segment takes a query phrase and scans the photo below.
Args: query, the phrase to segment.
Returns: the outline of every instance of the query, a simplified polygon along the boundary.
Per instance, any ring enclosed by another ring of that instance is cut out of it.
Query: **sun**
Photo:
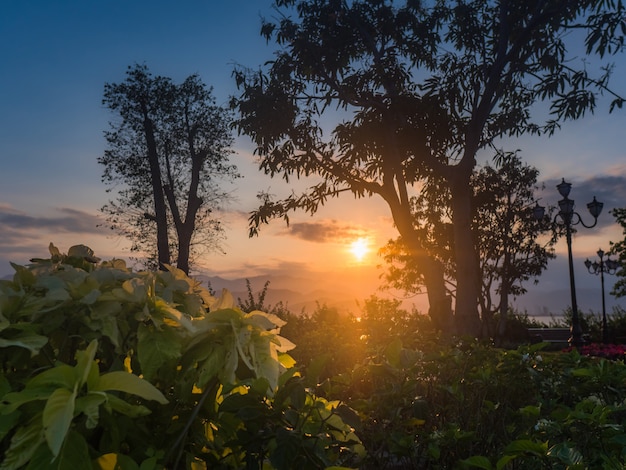
[[[370,250],[368,244],[367,239],[363,238],[359,238],[351,243],[350,247],[350,251],[357,261],[360,262],[362,261]]]

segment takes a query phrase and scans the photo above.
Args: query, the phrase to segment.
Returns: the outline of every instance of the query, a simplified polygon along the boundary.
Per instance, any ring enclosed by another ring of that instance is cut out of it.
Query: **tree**
[[[518,154],[501,152],[496,157],[494,166],[486,165],[476,170],[471,182],[474,205],[472,227],[478,254],[481,289],[478,304],[484,330],[492,337],[501,337],[505,330],[510,297],[522,296],[526,291],[524,283],[539,276],[546,267],[549,260],[555,257],[553,247],[559,235],[549,223],[537,223],[532,214],[534,195],[537,185],[538,169],[522,163]],[[443,262],[450,292],[453,297],[456,291],[453,234],[450,221],[449,190],[433,178],[413,200],[414,225],[421,235],[427,250]],[[387,284],[408,293],[419,292],[421,279],[411,256],[406,254],[402,239],[390,240],[381,251],[388,265],[385,277]],[[497,335],[493,330],[493,317],[498,311],[500,315]]]
[[[618,279],[613,288],[611,294],[618,298],[626,296],[626,208],[616,208],[611,211],[611,213],[615,218],[617,222],[623,229],[624,239],[618,242],[611,242],[611,252],[617,255],[620,266],[616,273]]]
[[[489,327],[494,313],[499,312],[498,330],[494,336],[501,338],[505,333],[510,296],[516,297],[527,292],[523,284],[533,278],[537,279],[546,268],[549,260],[555,258],[554,249],[559,233],[553,230],[547,220],[541,223],[535,220],[532,213],[535,200],[534,192],[537,188],[538,169],[524,164],[516,154],[506,153],[499,155],[495,167],[485,166],[478,171],[473,179],[475,207],[474,230],[478,237],[482,285],[480,306],[485,326]],[[500,299],[496,305],[492,300],[494,292]]]
[[[207,89],[197,75],[191,75],[178,85],[169,78],[152,75],[144,64],[128,68],[125,81],[118,84],[105,84],[103,104],[116,113],[122,120],[110,122],[111,130],[105,132],[108,148],[98,162],[104,166],[103,181],[115,187],[120,184],[116,200],[110,202],[102,208],[112,229],[132,240],[132,251],[144,251],[161,267],[175,260],[178,268],[188,274],[192,257],[202,248],[217,248],[223,232],[219,220],[212,218],[212,213],[229,195],[218,187],[217,180],[238,178],[236,167],[227,163],[233,139],[230,130],[231,117],[228,111],[216,105],[211,89]]]
[[[601,0],[553,1],[535,0],[396,2],[381,0],[277,0],[278,19],[262,24],[262,34],[281,48],[265,72],[235,72],[242,93],[233,103],[240,113],[238,123],[240,131],[253,137],[264,172],[286,178],[318,174],[323,180],[304,193],[276,201],[262,194],[264,205],[250,217],[253,231],[273,217],[284,217],[297,208],[313,213],[328,199],[349,191],[356,197],[379,195],[387,202],[399,233],[421,265],[432,308],[444,306],[446,297],[441,263],[422,253],[422,244],[412,229],[409,199],[421,178],[440,177],[449,189],[456,272],[455,320],[459,332],[478,335],[481,327],[477,307],[480,289],[478,257],[472,234],[472,198],[470,182],[478,153],[500,139],[527,134],[552,134],[563,120],[577,119],[596,108],[596,95],[607,90],[611,66],[605,66],[592,76],[587,62],[579,56],[596,55],[601,60],[622,50],[625,24],[623,3]],[[337,118],[344,120],[333,127],[327,140],[323,131]],[[550,114],[544,121],[545,109],[534,105],[546,100]],[[615,95],[610,109],[621,106],[624,99]]]

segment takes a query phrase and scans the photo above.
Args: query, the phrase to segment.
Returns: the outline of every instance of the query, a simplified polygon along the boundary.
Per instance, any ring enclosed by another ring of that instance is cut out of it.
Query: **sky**
[[[128,257],[128,244],[105,227],[99,209],[110,197],[101,181],[102,169],[96,161],[106,147],[103,133],[114,116],[101,104],[104,84],[123,82],[128,65],[146,64],[155,75],[167,76],[178,82],[195,73],[213,89],[219,105],[227,105],[229,97],[237,91],[231,74],[236,64],[256,68],[272,57],[273,48],[259,34],[261,17],[274,17],[270,0],[87,0],[3,0],[0,6],[0,234],[0,278],[12,274],[11,262],[26,264],[31,257],[46,257],[50,241],[65,252],[73,244],[88,244],[101,258]],[[250,142],[244,136],[236,139],[232,161],[245,177],[227,187],[235,196],[223,216],[228,235],[221,254],[211,254],[198,262],[198,273],[233,278],[313,273],[337,280],[336,286],[345,289],[360,287],[364,297],[380,284],[376,249],[396,235],[386,205],[378,199],[354,200],[342,198],[331,201],[314,216],[295,214],[289,227],[279,220],[263,227],[258,237],[248,238],[247,217],[257,206],[256,194],[262,190],[285,196],[292,189],[280,179],[272,180],[258,171]],[[594,195],[606,204],[596,229],[581,229],[574,238],[574,248],[577,286],[598,291],[590,306],[598,306],[600,279],[587,273],[581,261],[624,236],[608,210],[626,206],[626,164],[623,135],[626,128],[626,109],[608,113],[608,103],[600,102],[597,112],[580,121],[569,123],[553,138],[524,138],[508,143],[510,150],[519,149],[524,160],[538,168],[547,189],[541,196],[542,205],[555,204],[559,197],[554,186],[564,178],[573,183],[571,196],[587,223],[590,219],[584,207]],[[568,287],[564,240],[557,248],[558,258],[530,291],[558,292]],[[621,57],[612,85],[624,97],[626,93],[626,70]],[[360,237],[366,238],[371,251],[360,261],[350,251],[351,243]],[[607,293],[612,283],[611,276],[607,276]],[[301,286],[314,291],[316,285]]]

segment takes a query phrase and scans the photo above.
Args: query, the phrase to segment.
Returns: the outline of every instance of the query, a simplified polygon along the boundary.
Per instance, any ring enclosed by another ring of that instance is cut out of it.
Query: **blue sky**
[[[126,256],[124,241],[111,236],[107,228],[99,227],[98,210],[108,199],[100,179],[101,169],[95,161],[105,148],[103,133],[113,116],[101,104],[104,83],[122,81],[127,66],[145,62],[154,74],[169,76],[178,81],[196,72],[214,91],[220,105],[236,90],[231,74],[235,64],[256,67],[272,57],[272,49],[259,34],[261,16],[273,16],[270,0],[155,0],[4,0],[0,6],[0,61],[0,278],[13,272],[8,262],[26,263],[31,256],[46,256],[49,241],[65,251],[73,243],[89,244],[101,257]],[[369,270],[368,286],[378,283],[373,254],[368,265],[357,266],[347,253],[347,244],[357,233],[369,236],[374,249],[395,235],[385,205],[379,201],[332,201],[314,218],[296,215],[294,230],[288,230],[279,221],[264,229],[259,238],[247,239],[246,214],[256,206],[255,192],[266,189],[284,195],[288,190],[281,180],[272,181],[256,171],[248,140],[237,139],[235,162],[245,176],[232,189],[237,197],[224,216],[229,232],[224,254],[208,256],[201,267],[205,273],[231,277],[315,269],[337,272],[344,268]],[[595,115],[567,125],[555,138],[525,138],[506,145],[510,149],[520,149],[523,159],[538,167],[548,187],[543,203],[556,203],[558,195],[554,186],[563,176],[574,184],[571,196],[582,213],[593,194],[606,203],[598,229],[581,231],[575,238],[578,286],[599,288],[599,279],[584,272],[583,260],[623,236],[607,210],[626,206],[626,162],[623,137],[626,129],[626,110],[619,110],[608,116],[608,103],[601,102]],[[559,257],[536,288],[559,289],[567,285],[562,242],[559,247]],[[613,84],[617,91],[626,96],[626,71],[620,63]]]

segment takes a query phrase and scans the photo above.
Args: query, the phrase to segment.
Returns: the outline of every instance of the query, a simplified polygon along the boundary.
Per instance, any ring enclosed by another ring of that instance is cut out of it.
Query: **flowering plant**
[[[582,355],[589,356],[600,357],[613,360],[626,359],[626,345],[620,344],[613,344],[591,343],[582,346],[580,352]],[[566,352],[570,352],[575,348],[569,347],[563,351]]]

